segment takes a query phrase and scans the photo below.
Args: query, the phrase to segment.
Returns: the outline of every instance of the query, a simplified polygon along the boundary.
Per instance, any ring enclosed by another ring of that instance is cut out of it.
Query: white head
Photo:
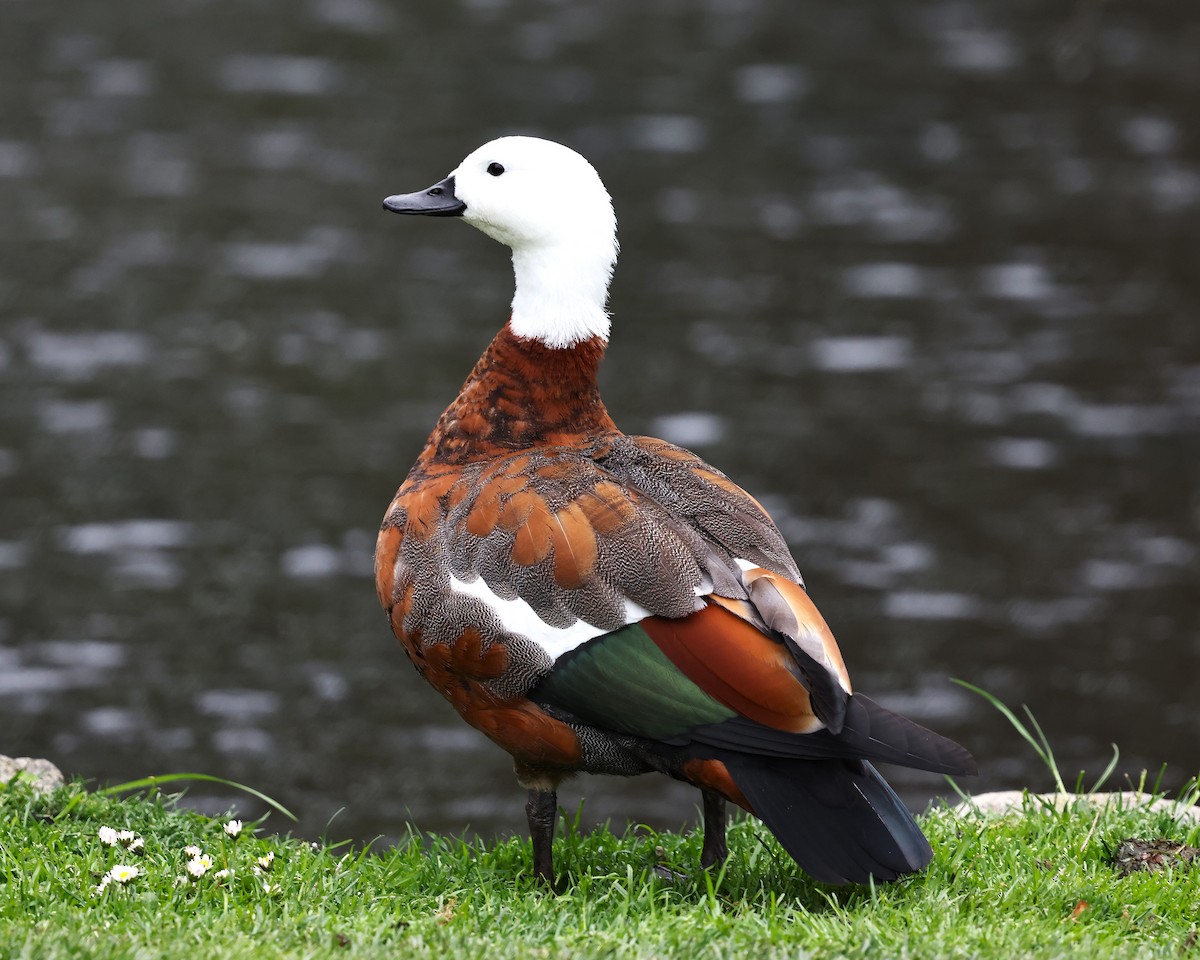
[[[394,212],[443,216],[458,216],[512,249],[516,288],[512,306],[511,329],[519,336],[537,339],[552,347],[566,347],[595,336],[607,339],[610,323],[605,308],[608,286],[617,254],[616,223],[611,200],[596,171],[586,159],[564,145],[537,138],[513,136],[493,140],[469,154],[447,179],[423,192],[389,197],[383,205]]]

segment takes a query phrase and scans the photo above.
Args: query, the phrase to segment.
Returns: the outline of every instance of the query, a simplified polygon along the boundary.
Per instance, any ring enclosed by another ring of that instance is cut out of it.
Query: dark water
[[[1170,787],[1197,771],[1200,687],[1200,20],[1190,2],[637,0],[596,4],[486,0],[6,0],[0,17],[0,752],[51,756],[69,772],[107,781],[191,769],[249,782],[298,810],[303,834],[363,838],[420,828],[489,833],[522,827],[522,800],[505,759],[418,682],[378,612],[368,572],[377,521],[435,418],[505,315],[511,280],[504,250],[460,223],[398,220],[378,209],[382,196],[432,184],[482,141],[513,131],[560,138],[592,158],[616,199],[624,255],[613,286],[614,338],[603,376],[608,406],[625,430],[663,435],[694,447],[770,505],[840,641],[858,687],[971,746],[986,771],[975,787],[1048,786],[1047,773],[993,710],[946,680],[960,676],[1037,712],[1067,772],[1100,770],[1116,740],[1123,774],[1167,762]],[[676,826],[694,816],[693,792],[646,778],[584,782],[585,817]],[[896,782],[914,805],[945,789],[941,779],[897,771]]]

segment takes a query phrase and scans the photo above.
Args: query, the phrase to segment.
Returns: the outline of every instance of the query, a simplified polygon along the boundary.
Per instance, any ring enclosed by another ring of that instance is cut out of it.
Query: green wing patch
[[[638,624],[633,624],[596,638],[560,658],[552,671],[529,693],[532,700],[567,711],[590,725],[636,736],[659,739],[674,736],[696,726],[721,722],[737,715],[694,684],[665,655]]]

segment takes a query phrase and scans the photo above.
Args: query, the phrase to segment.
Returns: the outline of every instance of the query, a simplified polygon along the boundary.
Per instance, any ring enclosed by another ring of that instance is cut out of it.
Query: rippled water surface
[[[0,20],[0,753],[51,756],[69,772],[104,781],[192,769],[253,783],[302,813],[300,833],[364,839],[420,828],[488,833],[522,828],[522,798],[503,755],[464,725],[412,672],[377,608],[369,575],[375,527],[433,422],[505,315],[511,280],[504,250],[460,223],[386,217],[380,198],[436,182],[481,141],[511,131],[553,136],[589,155],[615,196],[623,250],[612,293],[615,333],[603,376],[608,408],[627,431],[659,434],[693,447],[769,504],[840,641],[858,687],[969,745],[985,770],[975,788],[1049,784],[1044,769],[991,708],[946,680],[956,675],[1035,710],[1068,773],[1101,770],[1115,740],[1124,774],[1167,761],[1170,787],[1200,767],[1200,122],[1200,22],[1185,1],[1165,2],[639,0],[591,4],[489,0],[7,0]],[[586,792],[585,820],[630,818],[673,828],[695,816],[694,791],[647,778],[582,782],[559,794],[569,808]],[[897,770],[894,781],[915,806],[946,786],[938,778]],[[232,797],[195,790],[194,798],[218,808]]]

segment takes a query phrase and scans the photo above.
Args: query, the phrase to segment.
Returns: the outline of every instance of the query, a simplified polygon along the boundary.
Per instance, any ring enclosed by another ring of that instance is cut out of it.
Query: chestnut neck
[[[493,339],[450,406],[445,410],[419,459],[417,467],[459,464],[538,446],[577,444],[617,430],[601,399],[596,375],[607,343],[597,335],[564,348],[550,347],[538,340],[517,336],[507,324]]]

